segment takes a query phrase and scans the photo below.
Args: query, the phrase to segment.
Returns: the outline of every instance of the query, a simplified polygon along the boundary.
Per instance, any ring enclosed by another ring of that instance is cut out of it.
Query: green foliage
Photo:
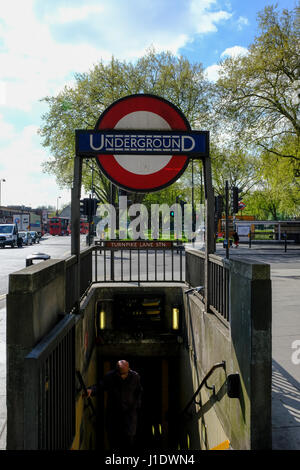
[[[250,155],[244,150],[237,145],[237,146],[231,148],[217,146],[212,143],[211,148],[213,180],[216,195],[220,194],[220,195],[224,194],[225,182],[228,181],[229,188],[235,186],[239,188],[242,196],[251,190],[251,188],[257,184],[260,179],[259,168],[259,161],[257,157]]]
[[[300,217],[300,162],[294,159],[287,159],[279,157],[270,152],[264,151],[260,158],[260,169],[259,173],[260,177],[260,182],[253,194],[243,199],[247,204],[247,210],[243,212],[255,215],[258,218],[267,219],[271,217],[276,220],[294,217]],[[295,143],[295,139],[290,139],[284,138],[279,147],[280,153],[285,153],[294,152]]]
[[[300,76],[299,57],[300,47],[296,24],[296,12],[283,11],[281,15],[274,6],[268,6],[258,15],[259,23],[259,34],[248,50],[248,54],[224,60],[221,67],[221,74],[217,84],[218,99],[215,108],[222,120],[226,119],[233,122],[237,133],[236,138],[243,141],[275,152],[282,156],[299,160],[300,126],[299,118],[300,102],[297,92],[300,87]],[[298,141],[293,153],[279,153],[278,146],[283,136],[293,137]]]
[[[113,58],[106,64],[101,61],[86,73],[76,75],[74,87],[66,87],[56,96],[43,98],[48,105],[48,112],[42,117],[43,123],[39,131],[44,146],[48,149],[51,156],[44,166],[44,171],[55,175],[61,187],[72,185],[75,148],[74,133],[75,129],[93,128],[101,113],[117,99],[133,94],[148,93],[163,97],[175,104],[185,115],[194,129],[205,129],[211,132],[210,150],[215,194],[223,194],[226,179],[230,186],[238,186],[242,191],[243,200],[247,205],[242,214],[251,214],[261,219],[295,217],[300,215],[300,202],[299,198],[300,156],[299,90],[300,84],[299,49],[295,12],[284,10],[280,13],[275,6],[269,6],[258,14],[258,33],[246,55],[226,59],[222,62],[220,78],[214,86],[204,78],[202,63],[191,64],[185,57],[178,57],[168,52],[157,53],[152,49],[134,63],[122,62]],[[173,204],[177,196],[191,204],[193,192],[195,203],[203,202],[204,193],[201,161],[194,160],[176,183],[161,191],[147,194],[128,194],[128,199],[134,202]],[[93,189],[100,202],[117,201],[117,188],[109,182],[96,166],[87,160],[83,165],[83,185],[86,191]]]
[[[43,145],[49,149],[51,158],[44,166],[44,170],[55,175],[59,184],[63,186],[70,186],[73,178],[73,163],[75,151],[74,133],[75,129],[94,128],[97,120],[103,111],[116,100],[125,96],[138,93],[145,93],[156,94],[169,100],[174,104],[179,107],[193,126],[203,126],[208,112],[208,96],[210,89],[210,85],[204,78],[202,64],[192,64],[182,57],[177,57],[168,52],[157,53],[153,50],[149,50],[147,54],[135,63],[120,62],[114,58],[107,64],[100,62],[90,72],[76,75],[76,82],[74,87],[65,87],[63,91],[54,97],[47,97],[43,99],[49,106],[49,111],[42,116],[43,124],[39,131]],[[104,176],[98,170],[94,175],[94,190],[101,201],[115,199],[116,189],[111,196],[111,187]],[[91,189],[91,173],[87,166],[83,166],[83,184],[86,190]]]

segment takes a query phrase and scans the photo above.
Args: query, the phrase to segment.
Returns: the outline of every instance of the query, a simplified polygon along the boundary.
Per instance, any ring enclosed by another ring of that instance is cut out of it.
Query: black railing
[[[116,245],[110,244],[109,246],[100,243],[95,245],[93,249],[93,282],[100,282],[181,282],[185,282],[185,266],[184,259],[185,253],[184,248],[181,244],[175,243],[161,242],[150,244],[143,246],[143,242],[137,243],[124,243],[124,247],[122,247],[122,242]],[[114,249],[112,246],[118,246]]]
[[[203,288],[199,294],[198,294],[203,301],[208,295],[208,310],[220,318],[225,324],[227,327],[229,320],[229,294],[230,290],[229,281],[229,264],[227,260],[214,254],[210,254],[208,258],[208,294]],[[186,282],[191,287],[205,286],[205,279],[206,275],[205,270],[205,253],[199,250],[191,249],[186,251],[186,266],[185,270],[186,274]]]
[[[186,282],[190,287],[205,286],[205,253],[198,250],[185,250],[183,245],[178,242],[168,241],[157,241],[152,243],[136,242],[108,241],[110,242],[99,242],[80,253],[80,297],[82,298],[92,283],[115,282],[153,283],[158,282]],[[228,325],[229,319],[229,261],[211,253],[208,262],[208,305],[209,311],[214,313]],[[76,257],[72,256],[66,260],[66,311],[71,312],[76,300],[76,294],[73,289],[76,270]],[[199,295],[204,299],[207,295],[204,288]]]
[[[89,288],[93,280],[92,267],[92,248],[88,248],[86,249],[81,251],[80,256],[80,296],[83,296],[84,294]]]
[[[199,386],[193,395],[190,400],[182,411],[182,414],[188,413],[187,412],[191,405],[196,404],[201,405],[201,401],[196,401],[196,399],[204,385],[209,389],[212,389],[214,394],[215,392],[215,387],[214,385],[211,387],[207,385],[207,381],[212,374],[216,369],[222,367],[225,371],[226,369],[226,361],[221,361],[223,362],[214,364],[204,377]]]
[[[66,307],[65,308],[67,312],[71,312],[72,309],[77,299],[76,298],[76,293],[74,289],[74,278],[75,280],[77,266],[76,261],[76,256],[74,255],[65,260],[65,303]]]
[[[186,261],[186,266],[185,270],[186,274],[186,281],[188,285],[192,287],[201,286],[205,286],[205,257],[204,253],[199,250],[194,249],[190,249],[186,251],[185,259]]]
[[[38,345],[25,357],[24,364],[24,450],[68,450],[72,444],[75,433],[75,315],[66,315]]]
[[[209,284],[210,288],[209,305],[209,309],[218,316],[221,316],[223,320],[229,321],[229,267],[227,263],[226,265],[226,260],[215,255],[209,255]]]
[[[66,308],[66,312],[71,312],[74,306],[77,299],[75,290],[74,289],[74,279],[76,274],[77,264],[76,257],[77,256],[73,255],[65,260],[65,276]],[[80,256],[80,297],[84,296],[85,293],[89,288],[93,280],[92,256],[93,248],[88,248],[81,251]]]

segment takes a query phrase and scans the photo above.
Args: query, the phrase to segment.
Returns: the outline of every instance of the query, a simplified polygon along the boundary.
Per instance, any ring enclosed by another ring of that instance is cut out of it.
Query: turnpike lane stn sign
[[[138,94],[123,98],[115,102],[105,110],[98,120],[94,130],[76,130],[76,155],[82,157],[95,157],[102,172],[116,185],[131,192],[150,192],[165,188],[177,180],[185,170],[189,162],[189,158],[203,158],[209,156],[209,133],[205,131],[193,131],[183,113],[170,102],[160,97],[153,95]]]

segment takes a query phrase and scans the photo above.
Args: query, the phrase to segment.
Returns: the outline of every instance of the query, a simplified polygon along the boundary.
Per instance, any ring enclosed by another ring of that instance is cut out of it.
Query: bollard
[[[284,233],[285,243],[284,244],[285,248],[285,252],[287,252],[287,233],[286,232]]]
[[[115,278],[114,273],[114,250],[111,250],[111,262],[110,266],[111,272],[111,279],[113,282]]]
[[[33,264],[33,260],[46,260],[50,259],[50,256],[46,254],[42,253],[34,253],[26,257],[26,267],[30,266]]]

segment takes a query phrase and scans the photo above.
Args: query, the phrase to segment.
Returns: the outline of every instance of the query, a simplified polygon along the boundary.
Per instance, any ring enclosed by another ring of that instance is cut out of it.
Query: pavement
[[[0,450],[6,449],[6,315],[5,300],[2,295],[0,299]]]
[[[288,245],[285,253],[284,244],[252,244],[251,249],[248,245],[241,245],[237,248],[230,248],[229,257],[247,258],[268,263],[271,267],[272,291],[272,450],[300,450],[300,245]],[[225,256],[225,250],[220,244],[217,248],[217,254]]]
[[[273,441],[272,446],[273,450],[300,450],[300,245],[288,245],[286,253],[283,244],[252,244],[251,248],[247,245],[241,245],[236,249],[231,247],[229,256],[247,258],[271,264],[272,294],[272,357],[273,361],[272,380],[272,435]],[[6,317],[5,298],[0,295],[0,450],[6,450]],[[215,253],[225,257],[225,250],[219,243]]]

